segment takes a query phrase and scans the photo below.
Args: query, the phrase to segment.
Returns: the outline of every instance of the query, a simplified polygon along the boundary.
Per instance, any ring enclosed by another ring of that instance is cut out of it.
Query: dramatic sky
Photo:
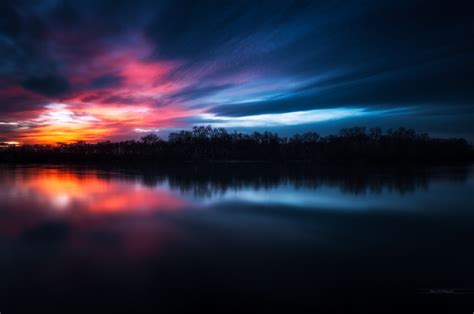
[[[312,130],[325,134],[343,127],[356,125],[390,127],[407,126],[442,137],[462,136],[474,141],[474,24],[471,11],[463,2],[430,0],[344,1],[250,1],[152,0],[148,1],[52,0],[1,0],[0,5],[0,141],[16,141],[22,143],[49,143],[85,140],[90,142],[138,138],[152,131],[165,136],[171,131],[206,124],[245,132],[269,130],[285,135]]]

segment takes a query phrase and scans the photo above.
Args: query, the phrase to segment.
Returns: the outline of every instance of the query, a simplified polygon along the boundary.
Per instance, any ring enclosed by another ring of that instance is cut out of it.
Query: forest
[[[388,129],[384,131],[380,128],[355,127],[342,129],[338,134],[323,136],[315,132],[308,132],[284,138],[273,132],[255,132],[248,134],[237,132],[229,132],[223,128],[214,128],[210,126],[194,126],[191,131],[184,130],[170,134],[166,140],[153,133],[147,135],[138,140],[130,140],[118,142],[107,141],[89,144],[82,140],[75,143],[58,143],[54,145],[0,145],[0,162],[56,162],[69,161],[74,162],[97,161],[160,161],[164,162],[187,161],[298,161],[325,162],[422,162],[467,161],[474,160],[474,149],[465,139],[459,138],[446,139],[434,138],[425,133],[419,133],[409,128]]]

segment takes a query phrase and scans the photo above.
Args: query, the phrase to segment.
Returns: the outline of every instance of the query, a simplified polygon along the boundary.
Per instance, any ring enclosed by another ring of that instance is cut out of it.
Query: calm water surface
[[[87,311],[101,308],[102,312],[230,312],[259,312],[346,311],[386,312],[408,306],[423,310],[451,311],[460,308],[474,311],[474,256],[472,248],[474,237],[474,178],[471,165],[368,168],[295,165],[283,167],[265,164],[217,164],[141,167],[52,165],[32,166],[0,166],[0,313],[37,309],[48,311],[72,308]]]

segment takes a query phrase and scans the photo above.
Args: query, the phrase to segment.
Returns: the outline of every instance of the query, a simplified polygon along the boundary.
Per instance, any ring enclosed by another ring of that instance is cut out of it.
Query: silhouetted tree
[[[147,135],[142,137],[141,139],[144,144],[149,145],[153,145],[158,143],[163,140],[157,135],[153,133],[151,133]]]
[[[277,161],[294,160],[317,161],[425,161],[451,161],[474,160],[473,149],[465,139],[443,139],[431,138],[425,133],[416,133],[413,129],[399,128],[395,130],[389,129],[385,133],[379,128],[373,128],[368,131],[363,127],[343,128],[338,135],[330,135],[323,137],[314,132],[294,135],[288,138],[280,137],[275,133],[269,132],[245,134],[236,132],[228,133],[225,129],[208,126],[196,126],[190,131],[171,132],[166,141],[153,133],[146,135],[139,141],[132,140],[119,142],[108,141],[91,144],[81,141],[71,144],[59,143],[55,146],[49,145],[0,146],[0,161],[41,161],[134,160],[176,161],[195,160],[256,160]]]

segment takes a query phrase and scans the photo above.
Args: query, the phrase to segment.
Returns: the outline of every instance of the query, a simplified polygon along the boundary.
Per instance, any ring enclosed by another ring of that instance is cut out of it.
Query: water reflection
[[[463,183],[468,177],[470,170],[470,165],[462,165],[447,167],[410,166],[394,167],[323,166],[300,164],[281,166],[270,164],[238,164],[188,165],[171,168],[163,168],[157,167],[152,171],[148,168],[142,169],[136,168],[132,175],[142,180],[143,184],[150,186],[156,186],[168,180],[170,188],[185,192],[189,192],[198,197],[210,197],[231,190],[246,188],[257,190],[264,190],[287,184],[296,189],[302,187],[316,189],[321,186],[337,187],[342,193],[358,194],[375,193],[380,193],[385,190],[402,194],[413,192],[418,189],[425,189],[431,180],[437,180],[441,174],[443,180]]]
[[[3,213],[11,211],[13,216],[20,215],[20,220],[28,223],[36,217],[71,219],[93,215],[125,215],[142,216],[189,209],[225,206],[230,203],[255,204],[323,209],[340,208],[346,209],[395,208],[401,210],[420,205],[438,197],[437,190],[444,194],[444,199],[453,202],[466,202],[465,197],[457,198],[463,190],[456,187],[467,185],[471,168],[468,164],[444,167],[427,167],[413,166],[376,168],[318,166],[303,164],[284,166],[262,163],[230,164],[196,165],[190,164],[163,167],[150,165],[141,167],[65,165],[33,166],[2,166],[0,174],[0,198],[3,204]],[[0,233],[11,231],[16,226],[2,219]]]
[[[340,294],[349,292],[345,297],[355,302],[364,302],[377,293],[382,300],[391,302],[395,287],[404,287],[395,300],[407,300],[406,292],[418,288],[446,286],[467,287],[474,282],[474,276],[467,274],[474,260],[472,252],[466,249],[474,236],[472,228],[474,199],[471,195],[474,183],[470,165],[388,168],[332,167],[297,164],[286,166],[250,164],[233,164],[122,167],[98,165],[0,166],[0,307],[16,309],[25,298],[30,304],[46,306],[52,298],[62,297],[67,305],[80,299],[85,304],[129,309],[135,313],[156,308],[174,311],[208,302],[223,312],[228,304],[255,302],[276,308],[282,305],[311,305],[310,299],[337,300]],[[367,290],[360,294],[354,293],[362,287]],[[237,295],[247,296],[245,300],[236,299]],[[388,288],[386,295],[378,287]]]
[[[174,210],[225,201],[239,201],[315,207],[337,207],[346,206],[358,200],[362,202],[358,207],[369,207],[377,198],[385,200],[397,194],[404,195],[427,190],[429,186],[441,182],[453,184],[462,184],[467,181],[470,169],[468,165],[442,168],[416,167],[391,168],[329,167],[321,167],[297,164],[285,167],[269,164],[250,164],[219,164],[203,166],[189,165],[174,167],[99,167],[67,166],[29,167],[25,166],[13,167],[2,167],[0,177],[1,199],[15,207],[39,207],[59,211],[73,209],[97,213],[106,213],[164,211]]]
[[[169,191],[159,188],[154,188],[146,185],[137,178],[117,174],[112,181],[108,174],[104,174],[99,170],[90,170],[84,171],[60,168],[21,168],[3,169],[0,181],[4,193],[3,198],[13,201],[37,201],[40,205],[49,207],[55,210],[63,210],[80,207],[86,210],[97,213],[104,212],[110,213],[128,211],[136,213],[140,211],[145,211],[158,208],[165,210],[175,209],[184,205],[183,200],[170,194]]]

